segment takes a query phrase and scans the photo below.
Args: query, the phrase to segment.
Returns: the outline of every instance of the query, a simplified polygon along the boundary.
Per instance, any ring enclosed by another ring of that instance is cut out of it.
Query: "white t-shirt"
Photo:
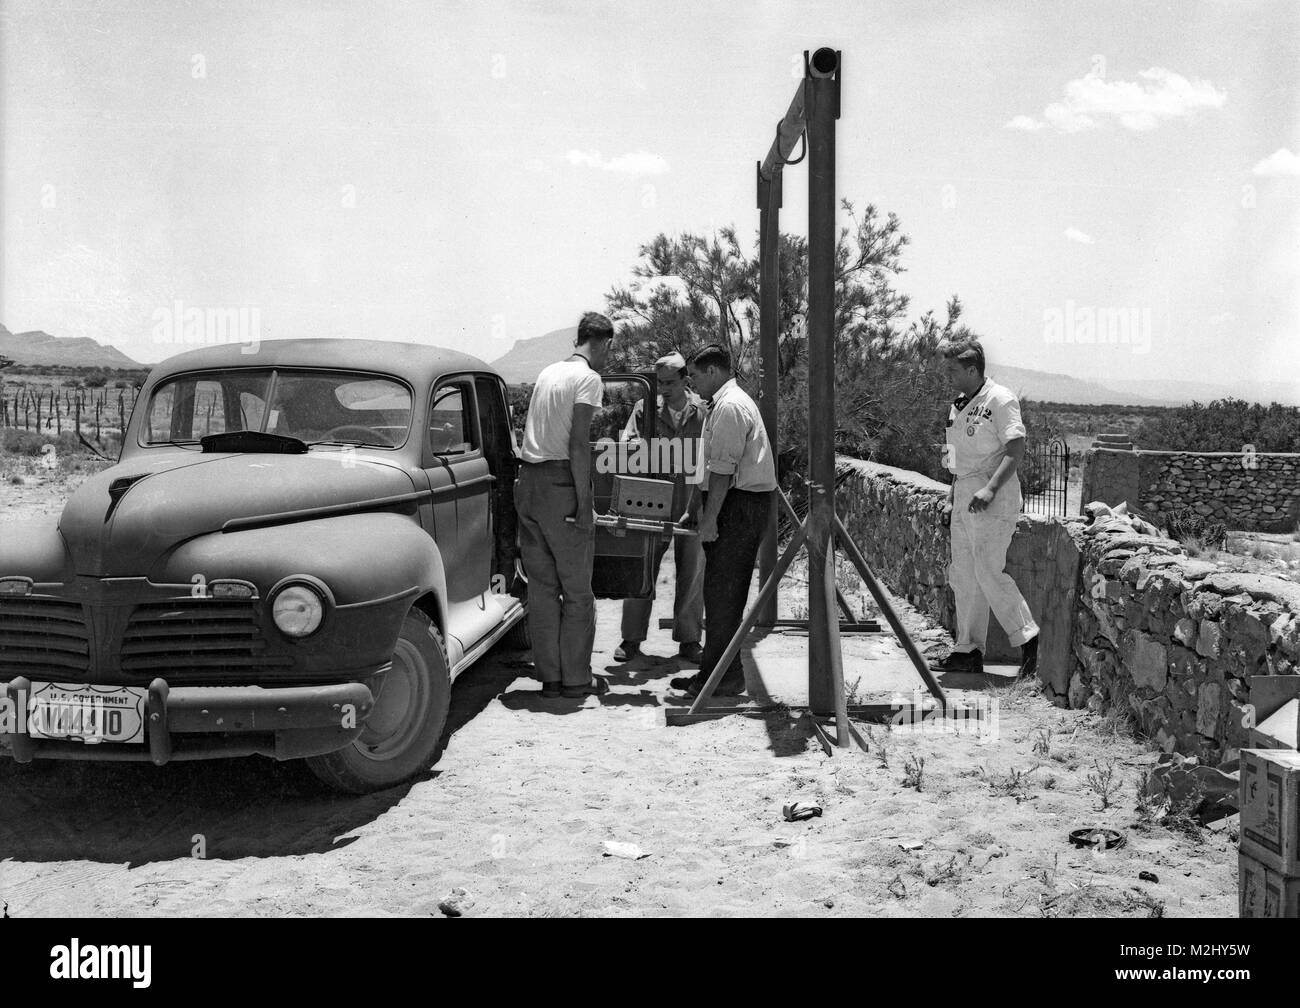
[[[576,404],[585,404],[600,408],[603,403],[603,381],[584,358],[549,364],[539,375],[529,405],[521,454],[524,461],[532,463],[569,459],[569,441],[572,425],[573,409]]]

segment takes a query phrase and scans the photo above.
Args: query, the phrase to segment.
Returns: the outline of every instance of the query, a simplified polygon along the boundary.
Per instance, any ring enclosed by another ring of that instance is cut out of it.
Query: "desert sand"
[[[617,665],[618,602],[599,604],[596,669],[611,678],[612,693],[583,701],[542,699],[523,653],[497,649],[456,682],[444,753],[427,777],[364,799],[328,794],[299,765],[252,759],[169,766],[0,762],[0,896],[10,916],[409,915],[446,919],[438,904],[460,887],[463,916],[1233,916],[1236,912],[1236,839],[1227,828],[1193,837],[1137,821],[1134,781],[1158,754],[1094,714],[1053,708],[1027,683],[953,695],[990,710],[982,731],[973,726],[871,726],[870,750],[824,754],[796,709],[806,695],[807,637],[770,633],[745,654],[751,694],[771,710],[758,717],[733,716],[688,727],[665,727],[663,713],[678,666],[669,632],[653,630],[645,658]],[[845,639],[845,675],[860,700],[882,700],[920,685],[893,639],[886,634]],[[66,479],[35,474],[23,485],[0,486],[0,536],[7,516],[57,510],[71,487]],[[1125,834],[1126,846],[1106,852],[1075,849],[1066,840],[1071,829],[1104,825]],[[1121,786],[1105,810],[1086,777],[1110,769]],[[816,802],[822,816],[785,822],[781,806],[794,799]],[[670,611],[671,567],[665,564],[656,616]],[[640,858],[609,855],[605,842],[637,845]],[[794,580],[785,592],[785,611],[798,610],[800,585]],[[928,628],[911,611],[907,618],[917,635]],[[942,632],[929,627],[927,643],[942,644]]]

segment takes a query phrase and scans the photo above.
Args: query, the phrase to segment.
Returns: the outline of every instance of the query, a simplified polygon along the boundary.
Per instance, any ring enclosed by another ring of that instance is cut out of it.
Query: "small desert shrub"
[[[40,454],[41,449],[52,440],[45,437],[37,432],[13,428],[7,428],[0,432],[0,451],[16,455],[36,456]]]
[[[925,761],[924,756],[908,755],[903,764],[904,775],[903,786],[915,788],[919,793],[922,789]]]
[[[889,727],[885,725],[878,736],[870,726],[866,726],[866,735],[869,748],[874,751],[881,768],[888,769],[890,745],[892,740]]]
[[[1190,555],[1195,556],[1210,550],[1220,550],[1225,548],[1227,535],[1226,525],[1222,522],[1198,514],[1190,508],[1183,506],[1162,511],[1156,524],[1164,527],[1170,537],[1181,543]],[[1192,549],[1197,549],[1199,553],[1191,553]]]
[[[1120,791],[1122,785],[1117,778],[1114,761],[1108,761],[1104,766],[1098,761],[1094,759],[1094,770],[1086,776],[1086,785],[1100,798],[1102,811],[1109,808],[1115,795]]]

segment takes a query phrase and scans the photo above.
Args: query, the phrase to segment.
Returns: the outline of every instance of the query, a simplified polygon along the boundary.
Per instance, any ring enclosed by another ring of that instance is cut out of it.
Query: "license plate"
[[[55,739],[95,744],[100,742],[143,743],[143,713],[148,690],[137,687],[42,683],[34,685],[30,696],[28,728],[30,736],[37,739]]]

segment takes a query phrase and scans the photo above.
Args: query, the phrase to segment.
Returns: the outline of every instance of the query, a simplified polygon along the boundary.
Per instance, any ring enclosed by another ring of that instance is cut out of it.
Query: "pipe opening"
[[[827,77],[833,75],[838,68],[839,56],[837,51],[828,47],[818,48],[811,58],[810,64],[812,75],[820,77]]]

